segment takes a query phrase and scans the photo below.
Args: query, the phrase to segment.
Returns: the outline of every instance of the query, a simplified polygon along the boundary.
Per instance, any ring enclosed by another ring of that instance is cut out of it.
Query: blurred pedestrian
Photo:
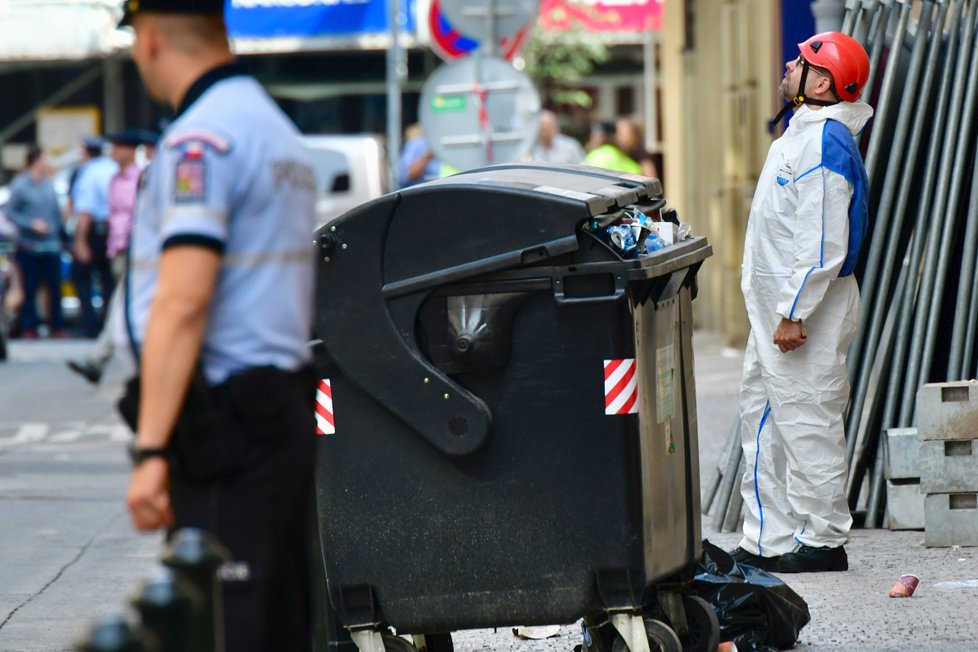
[[[640,165],[620,148],[611,135],[614,133],[615,127],[607,123],[595,123],[592,127],[592,141],[595,146],[588,153],[584,161],[588,165],[631,174],[639,174],[643,171]]]
[[[588,139],[584,146],[585,150],[587,154],[610,142],[614,136],[615,126],[609,122],[597,121],[591,124]]]
[[[134,465],[126,500],[135,527],[143,531],[195,527],[212,532],[229,550],[233,559],[221,573],[226,652],[307,652],[312,646],[308,564],[315,452],[314,383],[309,345],[313,319],[314,261],[310,239],[315,224],[316,176],[297,129],[256,80],[233,60],[223,18],[224,0],[129,0],[122,20],[135,30],[132,55],[149,96],[174,108],[175,118],[162,135],[158,152],[147,170],[134,215],[125,305],[132,349],[138,352],[138,376],[128,383],[122,411],[137,433],[132,453]]]
[[[61,266],[60,255],[63,221],[55,190],[51,180],[52,171],[48,159],[40,148],[34,146],[28,153],[26,169],[11,184],[11,194],[5,211],[9,219],[18,227],[15,259],[21,274],[24,295],[19,318],[19,331],[25,339],[37,339],[40,320],[37,310],[37,294],[42,283],[47,289],[49,301],[48,311],[50,333],[56,337],[64,335],[61,305]]]
[[[109,136],[112,157],[119,169],[110,182],[107,252],[110,262],[115,289],[111,294],[105,314],[107,315],[91,356],[83,360],[69,360],[68,367],[95,385],[100,381],[104,368],[112,357],[114,347],[111,317],[118,308],[119,284],[125,273],[129,237],[141,171],[136,161],[137,149],[147,137],[134,130],[125,130]]]
[[[557,117],[552,111],[545,110],[540,112],[540,120],[538,138],[530,153],[533,161],[561,164],[579,164],[585,159],[585,150],[578,141],[561,133]]]
[[[84,141],[83,163],[74,182],[71,193],[72,206],[76,220],[72,246],[73,257],[72,276],[80,303],[82,334],[86,337],[96,337],[100,331],[106,308],[114,286],[114,281],[108,254],[109,216],[109,187],[112,179],[118,170],[118,165],[108,156],[103,155],[103,144],[100,139],[89,138]],[[101,314],[94,306],[94,294],[96,278],[102,303]]]
[[[414,124],[405,129],[405,141],[399,161],[398,182],[400,187],[403,188],[441,177],[441,164],[436,157],[423,134],[419,124]]]
[[[643,141],[644,137],[643,129],[638,121],[625,117],[618,120],[616,124],[615,141],[619,148],[633,160],[638,163],[644,176],[656,178],[662,181],[662,175],[661,156],[652,153],[645,149]]]

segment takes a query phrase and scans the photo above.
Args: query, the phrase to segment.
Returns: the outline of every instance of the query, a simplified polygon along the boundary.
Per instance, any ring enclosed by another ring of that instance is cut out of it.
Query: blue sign
[[[387,0],[226,0],[226,20],[230,36],[236,38],[354,37],[364,35],[388,33],[389,29]],[[402,8],[407,18],[407,24],[402,27],[405,32],[415,32],[415,0],[402,0]]]

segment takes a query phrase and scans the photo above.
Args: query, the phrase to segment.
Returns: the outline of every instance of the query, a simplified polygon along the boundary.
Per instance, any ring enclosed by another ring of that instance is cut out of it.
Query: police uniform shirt
[[[190,88],[177,116],[161,137],[159,152],[146,170],[136,207],[131,247],[128,323],[134,341],[142,343],[158,279],[160,255],[167,247],[184,244],[208,247],[221,253],[222,261],[202,348],[203,370],[208,381],[217,384],[236,372],[265,365],[293,371],[308,363],[313,301],[313,246],[315,190],[313,172],[297,130],[259,85],[234,64],[210,71]]]
[[[112,179],[118,171],[118,165],[112,160],[104,155],[91,160],[82,167],[79,173],[71,192],[74,212],[78,214],[88,213],[92,216],[93,221],[102,223],[107,221],[109,213],[109,187]]]

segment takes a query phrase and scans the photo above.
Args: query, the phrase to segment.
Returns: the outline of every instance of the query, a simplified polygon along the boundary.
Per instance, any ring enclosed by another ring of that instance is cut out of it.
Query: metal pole
[[[391,190],[397,188],[401,145],[402,113],[401,95],[403,79],[406,75],[406,65],[403,49],[400,42],[400,27],[401,19],[400,0],[388,0],[388,11],[390,42],[386,55],[387,115],[387,142],[389,169],[389,181]]]
[[[870,266],[885,250],[883,268],[879,281],[874,282],[868,266],[863,285],[868,296],[876,295],[874,300],[867,297],[864,305],[870,306],[870,310],[862,317],[869,319],[868,329],[864,323],[862,330],[864,339],[863,350],[872,351],[876,345],[884,319],[883,304],[890,296],[889,291],[902,233],[905,213],[897,213],[891,216],[893,201],[905,153],[904,148],[910,123],[915,107],[916,91],[924,58],[928,44],[926,38],[916,38],[908,74],[903,87],[904,91],[889,156],[887,157],[881,201],[876,214],[876,231],[873,235],[870,256]],[[854,433],[858,430],[863,401],[870,375],[870,364],[861,364],[847,424],[847,458],[851,465],[855,441]],[[925,0],[918,28],[918,35],[925,34],[929,30],[932,2]],[[898,63],[895,55],[890,64],[895,67]],[[904,4],[904,10],[909,12],[909,6]]]
[[[966,219],[966,230],[964,239],[958,292],[951,338],[951,343],[947,374],[947,380],[964,379],[965,367],[970,367],[970,362],[963,361],[964,340],[974,336],[974,331],[966,331],[972,292],[971,283],[973,279],[975,266],[975,248],[978,244],[978,222],[974,219]],[[959,156],[963,159],[967,156],[968,145],[973,128],[976,96],[978,92],[978,48],[973,48],[964,103],[965,109],[962,125]],[[949,212],[953,215],[957,215],[957,205],[963,179],[956,177],[957,186]],[[978,10],[978,3],[974,3],[972,10],[971,29],[974,29]],[[974,185],[972,187],[969,216],[974,216]]]
[[[900,314],[897,324],[897,337],[886,397],[882,427],[887,428],[896,426],[897,399],[901,394],[903,375],[914,315],[916,292],[920,276],[920,265],[929,232],[927,221],[917,220],[904,259],[905,273],[909,275],[903,294],[898,296]],[[939,65],[943,41],[943,26],[947,16],[948,4],[942,1],[937,4],[937,15],[932,24],[930,47],[923,81],[917,99],[912,139],[901,176],[905,181],[901,186],[896,211],[900,213],[906,211],[912,184],[906,180],[915,178],[919,150],[927,123],[932,125],[929,141],[932,146],[926,167],[928,171],[922,178],[933,178],[932,171],[936,163],[936,152],[940,150],[940,129],[937,123],[931,123],[927,111],[931,98],[931,92]],[[943,116],[943,106],[938,106],[938,117]]]
[[[974,335],[978,326],[978,266],[972,265],[972,275],[970,279],[970,291],[968,299],[968,309],[967,324],[963,333],[964,348],[960,365],[959,379],[978,378],[978,372],[972,366],[974,351]],[[973,222],[978,221],[978,164],[973,167],[970,201],[966,218],[969,230],[973,227]],[[967,278],[962,274],[962,284]]]
[[[742,445],[733,445],[723,475],[717,508],[714,512],[712,524],[715,531],[722,531],[724,519],[728,510],[732,495],[735,491],[739,493],[739,481],[742,474],[737,473],[743,454]],[[734,425],[739,439],[741,427],[739,417]]]
[[[886,29],[892,10],[892,6],[888,6],[883,10],[876,12],[870,32],[873,36],[871,41],[870,72],[867,83],[859,97],[865,101],[869,101],[872,97],[878,81],[879,64],[882,57],[882,52],[886,42]],[[865,131],[859,134],[860,143]]]
[[[737,530],[743,505],[743,495],[739,490],[732,494],[729,507],[726,512],[720,531],[725,532],[733,532]],[[737,478],[742,477],[745,471],[745,460],[741,459],[735,475]]]
[[[851,36],[852,34],[856,19],[861,9],[861,5],[860,0],[846,0],[846,11],[841,30],[844,33]]]
[[[816,33],[820,33],[832,31],[838,31],[843,23],[846,12],[846,7],[842,0],[815,0],[812,4],[811,11],[815,19],[815,29]]]
[[[882,407],[881,402],[882,397],[878,391],[881,381],[889,372],[894,331],[896,324],[897,311],[891,309],[879,346],[874,363],[874,376],[872,384],[873,401],[870,406],[868,418],[865,422],[867,431],[874,422],[874,417],[879,416]],[[860,452],[857,476],[861,476],[865,469],[872,467],[871,478],[871,490],[866,519],[866,527],[874,527],[876,523],[876,512],[874,508],[874,500],[878,501],[879,483],[882,478],[882,457],[878,452],[876,461],[867,458],[871,445],[872,438],[867,436],[863,440],[863,446]],[[903,284],[907,282],[908,274],[903,274],[896,292],[896,297],[902,293]],[[877,426],[878,440],[882,437],[882,433]],[[862,486],[861,477],[859,477],[857,487]]]
[[[937,189],[933,183],[925,183],[916,222],[928,231],[926,250],[918,294],[922,308],[915,312],[911,335],[911,346],[901,403],[900,416],[896,425],[907,426],[912,424],[915,397],[919,384],[923,343],[922,338],[925,316],[923,305],[933,285],[932,275],[938,253],[942,215],[933,210],[931,203]],[[963,2],[951,0],[952,11],[951,15],[949,40],[944,61],[942,78],[938,93],[938,106],[934,117],[935,135],[923,179],[934,179],[938,172],[938,167],[946,159],[949,142],[953,142],[953,133],[944,122],[954,81],[955,66],[951,64],[956,58]],[[943,177],[945,165],[940,172]]]
[[[657,77],[655,47],[656,35],[651,29],[645,33],[643,40],[643,71],[644,93],[645,143],[644,143],[646,151],[653,151],[657,149],[659,144],[657,95]],[[660,176],[663,171],[659,170]]]
[[[950,175],[950,193],[939,196],[939,212],[946,211],[933,289],[929,296],[930,304],[923,348],[923,359],[918,380],[920,386],[928,380],[933,357],[937,330],[942,304],[950,253],[957,223],[956,214],[964,172],[965,159],[970,145],[970,124],[959,129],[965,84],[974,36],[974,30],[978,3],[973,3],[966,22],[964,41],[959,54],[958,68],[961,74],[957,77],[951,109],[951,119],[949,123],[949,137],[945,144],[954,143],[954,162]],[[957,133],[956,143],[950,136]],[[948,180],[945,176],[945,189]]]
[[[117,132],[123,128],[125,121],[124,100],[121,59],[110,57],[103,61],[103,120],[105,132],[110,133]]]
[[[903,46],[909,14],[909,5],[901,1],[901,13],[896,34],[891,49],[891,60],[884,73],[883,85],[871,135],[865,165],[871,184],[875,176],[876,162],[882,147],[889,109],[890,98],[893,94],[899,67],[898,60]],[[868,323],[868,307],[872,305],[875,290],[876,270],[883,243],[877,233],[886,225],[876,224],[872,238],[868,261],[861,285],[863,289],[863,308],[861,312],[861,322]],[[849,374],[850,381],[857,378],[862,365],[863,351],[872,349],[865,341],[864,332],[859,332],[849,349],[849,359],[855,362],[850,368]]]
[[[734,448],[741,446],[739,428],[739,417],[732,425],[730,429],[721,454],[720,459],[716,468],[705,497],[702,510],[704,514],[708,514],[711,509],[724,476],[725,461],[731,456]]]
[[[863,0],[862,10],[857,17],[852,36],[865,46],[869,35],[868,32],[871,26],[875,12],[882,9],[878,6],[882,0]]]

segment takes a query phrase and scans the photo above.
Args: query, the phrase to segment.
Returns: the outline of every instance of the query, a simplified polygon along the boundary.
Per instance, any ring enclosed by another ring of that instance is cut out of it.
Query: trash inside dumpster
[[[696,271],[711,252],[710,244],[673,223],[659,232],[664,201],[658,180],[585,167],[513,164],[472,171],[387,195],[346,214],[317,233],[318,274],[316,336],[321,340],[318,487],[320,530],[330,600],[362,651],[383,626],[414,635],[490,626],[568,623],[590,614],[616,620],[626,645],[650,608],[683,621],[681,601],[662,606],[655,587],[691,573],[701,553],[698,459],[691,333]],[[606,229],[618,225],[619,243]]]

